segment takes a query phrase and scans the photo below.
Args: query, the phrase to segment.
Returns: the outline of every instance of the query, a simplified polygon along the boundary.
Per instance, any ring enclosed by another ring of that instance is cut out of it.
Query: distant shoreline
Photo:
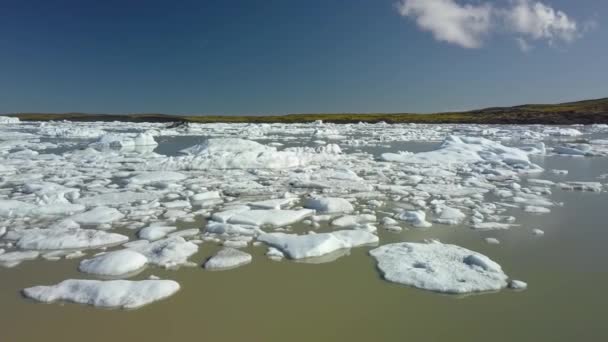
[[[385,122],[390,124],[396,123],[445,124],[537,124],[560,125],[583,124],[608,124],[608,98],[590,100],[550,105],[529,105],[489,108],[464,112],[457,112],[426,114],[400,113],[357,114],[353,113],[335,114],[296,114],[265,116],[238,116],[198,115],[140,114],[102,114],[68,113],[59,114],[45,113],[28,113],[8,114],[8,116],[17,117],[23,121],[55,121],[62,120],[82,122],[107,121],[141,122],[194,123],[306,123],[321,120],[328,123],[345,124],[362,122],[369,123]]]

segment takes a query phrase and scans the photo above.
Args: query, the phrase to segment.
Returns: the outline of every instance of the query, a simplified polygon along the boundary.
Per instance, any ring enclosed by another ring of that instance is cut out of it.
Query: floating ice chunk
[[[438,242],[430,243],[399,243],[386,245],[369,251],[378,263],[378,267],[386,280],[422,289],[439,292],[457,294],[499,290],[507,286],[507,276],[498,264],[483,255],[458,246],[442,244]]]
[[[149,263],[169,268],[185,264],[188,262],[188,258],[198,251],[198,247],[197,245],[178,236],[176,236],[148,243],[139,243],[128,247],[142,254],[147,257]]]
[[[106,253],[98,256],[92,259],[85,259],[80,262],[79,269],[82,272],[103,276],[110,276],[115,277],[128,275],[142,269],[147,264],[147,259],[144,255],[132,250],[125,249]]]
[[[91,210],[78,214],[72,216],[67,218],[78,223],[85,225],[96,225],[110,223],[121,219],[125,216],[116,209],[102,206],[103,207],[97,207]]]
[[[486,243],[494,245],[500,244],[500,241],[498,239],[489,237],[484,239]]]
[[[502,144],[484,138],[448,136],[444,141],[440,148],[434,151],[417,153],[416,154],[408,153],[394,154],[396,153],[385,153],[381,155],[381,158],[386,161],[405,163],[438,165],[453,164],[469,164],[481,162],[502,163],[509,166],[515,167],[541,169],[530,162],[527,152],[516,148],[503,146]]]
[[[166,202],[162,203],[162,206],[169,209],[188,208],[192,207],[189,201],[182,200],[178,200],[176,201]]]
[[[466,216],[463,212],[458,209],[450,207],[442,207],[440,209],[439,216],[433,219],[433,222],[449,225],[458,225],[463,221]]]
[[[174,226],[152,225],[142,229],[138,233],[138,237],[142,239],[150,240],[151,241],[160,239],[164,237],[168,234],[178,229]]]
[[[248,253],[232,248],[225,247],[227,248],[223,248],[205,262],[204,268],[216,270],[217,269],[225,269],[238,267],[250,263],[252,260],[252,256]]]
[[[1,115],[0,116],[0,124],[15,124],[20,123],[20,119],[16,117],[12,117]]]
[[[221,197],[219,191],[210,191],[192,195],[190,199],[194,205],[198,205],[202,207],[208,207],[213,206],[217,204],[224,203]]]
[[[29,215],[37,206],[31,204],[20,201],[14,200],[0,200],[0,217],[20,217]]]
[[[317,257],[342,249],[346,249],[368,244],[373,244],[379,241],[377,236],[369,232],[362,230],[345,230],[327,233],[301,235],[278,233],[261,234],[257,239],[267,244],[280,250],[292,259],[299,259]]]
[[[263,145],[254,141],[232,138],[214,138],[181,151],[187,156],[171,157],[154,167],[166,169],[182,169],[195,170],[218,169],[282,169],[303,166],[314,160],[323,160],[333,156],[329,154],[310,153],[295,151],[277,151],[275,147]]]
[[[212,214],[211,219],[214,221],[225,223],[233,216],[239,213],[240,213],[251,210],[249,206],[242,205],[244,206],[239,206],[233,207],[227,210],[222,211]]]
[[[235,235],[252,236],[256,236],[263,233],[257,226],[245,225],[231,224],[212,221],[208,221],[206,228],[206,232],[221,235]]]
[[[252,202],[248,203],[248,205],[254,208],[263,209],[272,209],[279,210],[284,207],[298,200],[298,198],[283,198],[279,199],[274,199]]]
[[[336,219],[331,222],[331,225],[342,228],[351,228],[355,227],[359,225],[363,225],[368,223],[372,223],[376,222],[376,216],[371,214],[363,214],[361,215],[346,215]]]
[[[151,134],[145,133],[140,133],[134,137],[130,134],[109,133],[102,136],[97,142],[91,144],[89,146],[97,149],[118,148],[133,148],[137,146],[154,146],[158,145]]]
[[[350,202],[345,199],[341,198],[307,198],[304,202],[304,207],[307,208],[316,210],[317,212],[326,213],[331,213],[350,212],[354,210],[354,208]]]
[[[576,129],[572,128],[556,128],[550,127],[552,128],[545,128],[543,133],[548,134],[554,136],[562,136],[573,137],[582,135],[583,133]]]
[[[267,225],[275,227],[282,227],[299,221],[314,214],[314,210],[304,209],[299,210],[250,210],[241,212],[231,216],[228,222],[232,224],[238,224],[258,226]]]
[[[76,200],[77,203],[85,205],[89,207],[96,206],[113,206],[135,202],[142,201],[148,201],[156,199],[157,195],[155,193],[147,192],[137,192],[125,191],[123,192],[117,192],[107,193],[86,197],[82,197]]]
[[[107,232],[93,229],[40,229],[36,228],[22,231],[16,245],[21,249],[44,250],[77,249],[88,249],[114,245],[123,243],[129,240],[128,237],[120,234]]]
[[[168,297],[177,292],[181,288],[177,282],[170,280],[143,280],[139,281],[117,280],[102,281],[98,280],[86,280],[68,279],[56,285],[48,286],[37,286],[24,289],[23,294],[27,297],[42,302],[49,303],[57,301],[67,301],[82,304],[86,304],[100,307],[134,309]]]
[[[586,191],[595,192],[602,192],[603,187],[601,183],[597,182],[567,182],[563,183],[559,183],[559,187],[564,190]]]
[[[267,250],[266,256],[273,260],[280,260],[284,258],[284,254],[279,249],[272,247],[268,247],[268,252]]]
[[[397,216],[397,219],[407,222],[415,227],[422,228],[426,228],[431,227],[432,224],[426,220],[426,213],[423,211],[404,211]]]
[[[386,217],[382,218],[381,222],[383,226],[395,226],[399,224],[395,219],[389,217]]]
[[[564,170],[552,169],[551,172],[552,173],[556,175],[566,175],[570,172],[568,170]]]
[[[14,267],[20,264],[21,262],[38,258],[40,252],[34,251],[14,251],[12,252],[0,253],[0,265],[6,267]]]
[[[460,185],[450,184],[418,184],[415,189],[426,192],[432,195],[440,196],[461,197],[466,197],[486,193],[490,190],[484,188],[472,187],[464,187]]]
[[[472,227],[473,229],[480,230],[505,230],[509,229],[514,226],[516,226],[514,224],[495,222],[480,222],[478,223],[474,223]]]
[[[539,229],[533,229],[533,231],[532,231],[534,235],[538,236],[542,236],[546,233],[543,230]]]
[[[134,176],[129,179],[129,183],[142,185],[154,183],[166,183],[177,182],[183,180],[187,178],[187,176],[181,173],[176,172],[164,171],[158,171],[154,172],[146,172],[138,174]]]
[[[557,146],[553,148],[553,152],[557,154],[580,156],[593,155],[593,146],[586,144],[569,144],[564,146]]]
[[[510,288],[516,290],[524,290],[527,288],[528,284],[525,282],[518,280],[510,280],[508,285],[509,287]]]
[[[544,207],[534,206],[525,206],[524,209],[525,212],[532,213],[542,214],[546,213],[550,213],[552,211],[549,209]]]

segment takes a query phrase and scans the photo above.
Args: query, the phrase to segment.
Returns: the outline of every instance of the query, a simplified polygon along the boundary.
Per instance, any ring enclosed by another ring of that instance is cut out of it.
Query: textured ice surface
[[[188,258],[198,251],[198,246],[191,242],[186,241],[184,238],[178,236],[168,237],[168,238],[148,243],[145,242],[129,248],[140,253],[147,257],[149,263],[165,267],[173,267],[182,265],[188,262]]]
[[[234,268],[240,266],[250,263],[252,259],[251,255],[245,252],[232,248],[223,248],[205,262],[204,267],[207,269],[214,269],[212,270]]]
[[[85,225],[95,225],[107,223],[111,223],[121,219],[125,216],[117,210],[113,208],[103,207],[97,207],[93,209],[79,214],[74,215],[68,218],[78,223]]]
[[[59,301],[65,301],[102,307],[115,308],[134,309],[168,297],[177,292],[181,288],[177,282],[170,280],[143,280],[139,281],[117,280],[110,280],[106,281],[96,280],[88,280],[71,279],[60,282],[58,285],[44,286],[37,286],[24,289],[23,294],[27,297],[42,302],[49,303]]]
[[[378,237],[370,232],[359,230],[343,230],[330,233],[325,233],[302,235],[279,233],[272,233],[260,235],[257,239],[280,250],[292,259],[298,259],[316,257],[322,256],[341,249],[345,249],[378,242]]]
[[[379,270],[386,280],[422,289],[439,292],[458,294],[499,290],[506,287],[508,277],[502,270],[500,265],[483,255],[455,245],[448,245],[437,242],[430,243],[400,243],[384,245],[369,252],[377,261]]]
[[[350,212],[354,210],[354,209],[351,203],[345,199],[341,198],[309,198],[304,201],[304,207],[315,210],[322,213],[329,213]]]
[[[82,249],[95,248],[123,243],[129,240],[128,237],[120,234],[107,232],[93,229],[30,229],[21,232],[16,244],[20,249],[45,250],[76,249]]]
[[[137,252],[128,249],[110,252],[97,256],[92,259],[85,259],[80,262],[79,269],[82,272],[104,276],[110,276],[114,277],[126,275],[137,271],[143,268],[147,262],[147,258],[143,255]]]

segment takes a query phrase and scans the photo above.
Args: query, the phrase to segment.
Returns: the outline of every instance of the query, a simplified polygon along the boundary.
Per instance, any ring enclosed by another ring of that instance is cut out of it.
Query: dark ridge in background
[[[61,120],[91,122],[96,121],[155,122],[165,122],[176,123],[183,122],[206,123],[303,123],[321,120],[325,122],[342,124],[363,122],[370,123],[384,122],[389,123],[459,123],[486,124],[547,124],[558,125],[581,124],[608,124],[608,98],[556,104],[533,104],[510,107],[497,107],[461,112],[453,112],[426,114],[404,113],[375,113],[359,114],[355,113],[327,114],[323,113],[311,114],[296,114],[265,116],[232,116],[210,115],[176,115],[151,113],[133,114],[103,114],[69,113],[56,114],[52,113],[12,113],[7,116],[19,117],[21,121],[40,121]]]

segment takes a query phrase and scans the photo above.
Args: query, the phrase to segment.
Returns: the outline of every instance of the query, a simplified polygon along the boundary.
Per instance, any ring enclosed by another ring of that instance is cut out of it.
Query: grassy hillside
[[[53,114],[45,113],[28,113],[8,114],[17,117],[24,121],[68,120],[73,121],[111,121],[152,122],[244,123],[294,123],[311,122],[317,120],[335,123],[351,123],[364,122],[373,123],[383,121],[389,123],[475,123],[498,124],[586,124],[601,123],[608,124],[608,98],[558,104],[533,104],[510,107],[496,107],[464,112],[436,113],[432,114],[397,113],[385,113],[359,114],[355,113],[327,114],[322,113],[312,114],[294,114],[275,116],[238,116],[196,115],[184,116],[161,114],[133,114],[117,115],[74,113]]]

